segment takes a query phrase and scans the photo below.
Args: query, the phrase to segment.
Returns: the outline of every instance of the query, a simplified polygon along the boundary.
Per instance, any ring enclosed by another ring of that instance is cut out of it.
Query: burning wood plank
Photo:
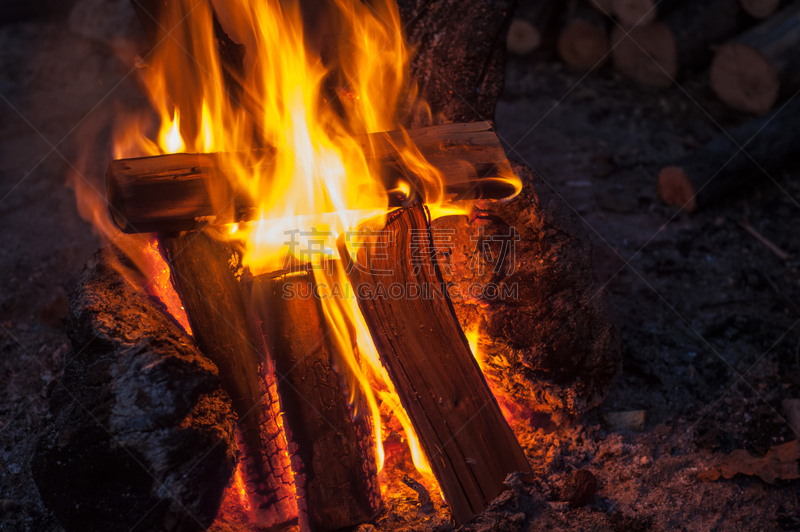
[[[298,494],[302,497],[301,520],[305,509],[310,530],[321,532],[356,526],[370,520],[379,511],[381,502],[371,428],[366,405],[355,403],[358,416],[354,419],[340,381],[347,366],[335,340],[336,334],[325,321],[317,298],[285,297],[289,294],[311,293],[315,286],[313,272],[297,272],[280,276],[261,275],[254,278],[250,284],[250,306],[259,315],[268,351],[275,362],[279,393],[287,424],[287,437],[297,448],[293,454],[303,463],[294,469],[298,475]],[[339,368],[339,374],[333,370],[334,365]]]
[[[509,473],[531,470],[526,457],[504,417],[481,372],[456,317],[436,262],[425,212],[420,204],[391,213],[384,231],[376,233],[374,245],[380,247],[380,253],[374,254],[368,268],[363,267],[368,250],[364,247],[348,261],[349,276],[377,349],[412,422],[456,522],[465,523],[484,510],[490,502],[504,490],[503,481]],[[391,288],[396,286],[440,291],[438,297],[391,297]],[[412,248],[420,263],[409,264]],[[390,290],[389,297],[377,296],[382,287]],[[349,257],[342,241],[339,254]]]
[[[254,220],[259,215],[258,204],[243,188],[237,189],[232,185],[238,181],[229,176],[233,169],[226,168],[225,157],[218,154],[173,154],[160,156],[115,160],[110,163],[107,174],[108,199],[115,222],[124,232],[173,232],[197,229],[210,224],[223,224]],[[445,194],[458,200],[507,198],[517,193],[515,184],[508,179],[512,174],[506,155],[489,122],[449,124],[409,130],[408,135],[425,159],[443,175]],[[422,190],[417,176],[402,164],[396,147],[405,145],[403,132],[374,133],[359,139],[365,151],[381,162],[383,180],[388,190],[396,187],[398,179],[404,179],[415,190]],[[265,179],[270,179],[271,168],[268,162],[264,167],[254,168],[254,172],[263,173]],[[265,149],[265,160],[269,161],[276,148]]]
[[[294,481],[286,439],[282,428],[277,391],[271,365],[266,358],[262,336],[253,334],[254,326],[246,311],[240,284],[229,266],[233,254],[231,248],[203,232],[160,237],[159,242],[167,256],[174,283],[183,303],[199,348],[218,367],[222,386],[231,397],[234,409],[238,415],[240,446],[243,452],[244,475],[255,518],[260,526],[271,527],[297,522],[298,512]]]

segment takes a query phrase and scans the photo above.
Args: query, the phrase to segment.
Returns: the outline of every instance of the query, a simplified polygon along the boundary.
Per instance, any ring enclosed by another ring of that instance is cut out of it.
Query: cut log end
[[[751,16],[758,19],[763,19],[775,13],[780,6],[780,0],[740,0],[743,10]]]
[[[539,48],[542,40],[540,32],[529,22],[521,19],[514,19],[510,27],[507,38],[507,48],[509,52],[518,55],[527,55]]]
[[[658,22],[648,26],[634,28],[626,35],[625,31],[618,27],[613,30],[612,39],[614,46],[612,54],[615,68],[624,75],[644,84],[656,86],[667,86],[671,85],[678,72],[678,63],[676,41],[672,30],[664,24]]]
[[[681,207],[685,211],[692,212],[696,210],[696,191],[687,174],[682,168],[675,166],[670,166],[662,169],[658,177],[657,191],[660,198],[669,205]]]
[[[564,62],[573,67],[586,70],[592,69],[605,61],[608,50],[608,36],[604,27],[581,19],[574,19],[562,31],[558,40],[558,49],[559,55]]]
[[[657,12],[654,0],[614,0],[613,5],[613,9],[621,25],[629,28],[647,25],[655,21]]]
[[[775,104],[779,96],[780,82],[777,73],[766,57],[756,49],[741,43],[728,43],[719,48],[711,65],[710,74],[710,85],[720,99],[732,108],[761,115],[767,113]]]

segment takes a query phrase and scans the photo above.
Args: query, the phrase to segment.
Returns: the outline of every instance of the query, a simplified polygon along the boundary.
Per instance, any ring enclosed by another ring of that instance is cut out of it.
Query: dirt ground
[[[654,187],[658,169],[747,118],[727,110],[712,97],[703,74],[666,89],[646,89],[621,78],[607,65],[587,75],[569,70],[555,61],[509,60],[506,93],[497,111],[497,128],[511,156],[537,169],[556,192],[581,216],[594,243],[594,263],[616,324],[624,337],[624,369],[600,409],[562,428],[526,419],[516,427],[535,469],[535,482],[497,503],[513,518],[478,523],[470,529],[654,531],[669,530],[800,530],[799,481],[779,480],[772,486],[753,476],[705,483],[696,482],[696,472],[716,465],[734,448],[762,456],[772,445],[796,439],[783,417],[782,399],[800,398],[800,262],[800,233],[800,166],[755,178],[759,185],[692,216],[660,203]],[[68,344],[63,328],[66,298],[82,267],[101,241],[79,214],[73,191],[67,185],[79,172],[78,182],[102,190],[104,170],[110,156],[110,123],[115,113],[145,105],[124,59],[137,51],[136,28],[129,26],[128,1],[81,0],[67,19],[18,22],[0,28],[0,269],[0,531],[57,531],[61,529],[40,501],[30,475],[29,456],[47,412],[46,390],[57,376]],[[583,467],[593,472],[600,485],[596,496],[583,508],[571,509],[559,500],[562,484],[570,473]],[[603,421],[605,412],[647,410],[643,432],[615,431]],[[738,225],[745,221],[791,256],[782,261]],[[382,520],[394,519],[392,529],[402,529],[390,507]]]

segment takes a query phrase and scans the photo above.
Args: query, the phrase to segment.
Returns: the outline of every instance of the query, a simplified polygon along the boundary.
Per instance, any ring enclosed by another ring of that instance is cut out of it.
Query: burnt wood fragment
[[[105,247],[89,260],[71,297],[67,331],[73,346],[65,361],[65,369],[50,395],[50,419],[32,457],[32,471],[42,499],[67,531],[101,530],[110,532],[204,530],[213,522],[225,487],[235,470],[237,452],[234,434],[235,418],[228,395],[221,389],[216,367],[202,354],[161,303],[149,297],[143,286],[146,281],[115,247]]]

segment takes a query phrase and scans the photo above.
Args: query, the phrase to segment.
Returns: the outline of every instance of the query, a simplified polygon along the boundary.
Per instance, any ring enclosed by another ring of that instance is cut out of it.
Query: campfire
[[[535,375],[515,376],[527,362],[512,350],[514,332],[503,332],[506,344],[496,342],[481,307],[521,308],[515,251],[520,234],[481,224],[470,234],[452,220],[492,219],[492,209],[522,192],[521,168],[509,162],[489,121],[440,123],[411,76],[411,56],[395,1],[336,0],[330,3],[252,2],[209,3],[172,0],[165,2],[133,2],[153,49],[136,60],[156,116],[126,116],[114,133],[115,155],[107,170],[107,207],[115,227],[101,224],[115,242],[89,263],[71,309],[74,351],[90,350],[96,336],[121,356],[111,361],[116,405],[106,415],[119,416],[123,396],[132,396],[123,418],[160,429],[135,444],[137,453],[97,466],[98,478],[75,506],[56,511],[62,523],[84,523],[86,505],[103,514],[102,490],[130,497],[129,520],[142,529],[191,529],[232,523],[250,530],[275,530],[294,526],[313,531],[346,529],[374,521],[403,485],[418,493],[421,513],[446,507],[455,525],[465,524],[483,512],[507,487],[508,476],[532,470],[510,425],[516,413],[570,400],[557,384],[530,387]],[[70,475],[69,444],[42,451],[36,472],[44,500],[57,509],[58,480]],[[159,473],[156,484],[138,491],[125,483],[117,460],[146,462]],[[588,334],[608,346],[616,345],[613,330],[597,335]],[[147,512],[153,500],[175,501]],[[567,342],[560,349],[584,353]],[[582,400],[596,405],[589,391]],[[465,239],[474,251],[465,256]],[[562,378],[572,371],[565,361]]]

